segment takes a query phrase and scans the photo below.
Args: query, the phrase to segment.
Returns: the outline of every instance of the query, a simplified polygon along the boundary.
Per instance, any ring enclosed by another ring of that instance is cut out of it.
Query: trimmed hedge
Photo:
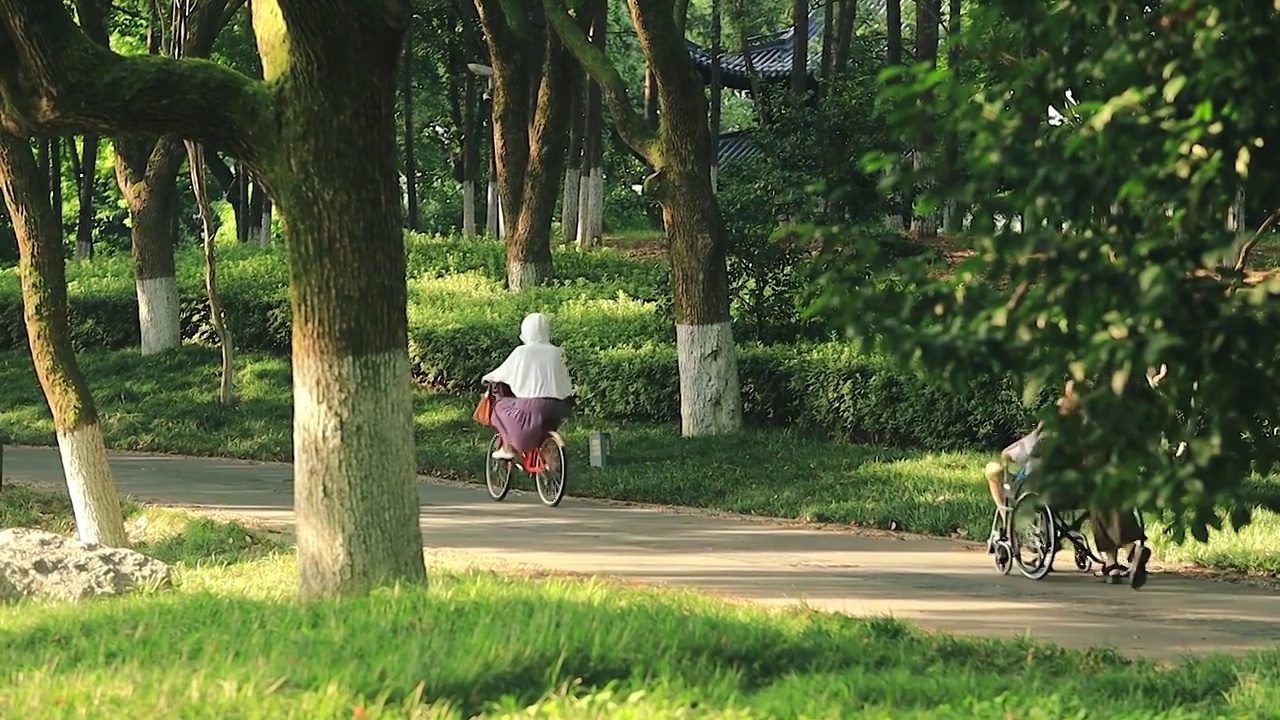
[[[500,244],[488,241],[464,242],[412,236],[408,240],[410,353],[418,381],[443,391],[474,393],[480,376],[500,362],[518,342],[519,323],[527,312],[541,311],[553,316],[553,339],[563,347],[579,390],[578,410],[588,415],[640,422],[671,422],[679,418],[678,377],[672,324],[659,300],[667,294],[667,272],[659,262],[634,260],[613,252],[562,252],[556,257],[559,273],[578,278],[513,296],[502,286],[503,252]],[[1008,442],[1031,421],[1012,386],[995,380],[975,384],[957,396],[881,359],[857,354],[847,344],[831,342],[762,346],[742,343],[738,351],[745,414],[750,424],[821,433],[837,439],[888,446],[945,449],[998,446]],[[238,347],[285,354],[290,347],[285,265],[280,255],[240,246],[226,247],[219,268],[223,300]],[[79,348],[124,348],[138,345],[137,312],[129,257],[112,257],[68,268],[73,342]],[[179,259],[184,335],[190,341],[212,343],[197,252]],[[0,270],[0,349],[26,348],[16,273]]]

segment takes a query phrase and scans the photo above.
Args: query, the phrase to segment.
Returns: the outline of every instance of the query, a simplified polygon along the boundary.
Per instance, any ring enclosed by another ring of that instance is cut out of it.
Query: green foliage
[[[578,408],[584,415],[665,424],[679,418],[677,366],[672,325],[662,298],[669,298],[667,269],[657,260],[635,260],[613,251],[556,253],[563,280],[516,296],[503,289],[503,245],[486,239],[470,242],[411,235],[407,244],[409,275],[409,352],[420,383],[453,393],[473,393],[482,375],[497,365],[518,342],[519,321],[530,311],[551,314],[555,341],[563,346],[579,389]],[[913,373],[835,343],[763,346],[743,342],[739,352],[746,416],[755,426],[796,427],[838,439],[897,446],[942,449],[997,445],[1012,439],[1024,417],[1008,384],[989,379],[978,381],[963,393],[944,393],[936,384],[917,380]],[[230,325],[240,349],[287,354],[291,344],[285,268],[279,252],[231,244],[220,255],[220,286]],[[70,268],[72,339],[77,348],[128,348],[139,342],[129,257],[114,256]],[[207,345],[215,344],[203,295],[200,264],[194,256],[178,263],[185,339]],[[23,349],[26,343],[16,276],[7,270],[0,274],[0,348]],[[793,298],[789,317],[798,316]]]
[[[634,186],[642,186],[650,170],[618,136],[606,118],[607,131],[604,136],[604,167],[605,197],[603,223],[605,232],[621,232],[641,230],[662,230],[660,209],[656,202],[635,190]]]
[[[669,325],[660,321],[652,305],[621,295],[610,297],[545,289],[513,296],[506,293],[499,282],[470,274],[411,284],[410,352],[420,383],[456,394],[475,391],[480,377],[499,362],[516,343],[520,318],[537,309],[552,316],[554,340],[563,347],[578,387],[578,410],[586,415],[667,424],[679,416],[677,363]],[[951,394],[877,359],[854,353],[839,343],[765,347],[745,343],[739,346],[739,369],[746,417],[754,426],[799,427],[842,440],[903,447],[953,448],[997,445],[1012,438],[1024,417],[1016,396],[1004,383],[979,381],[965,393]]]
[[[1044,411],[1053,439],[1046,446],[1046,469],[1060,485],[1082,489],[1100,503],[1129,502],[1173,512],[1175,534],[1187,527],[1199,538],[1228,516],[1234,526],[1248,521],[1250,502],[1241,486],[1253,472],[1271,472],[1280,450],[1274,435],[1280,412],[1269,389],[1280,383],[1280,313],[1276,313],[1277,280],[1246,287],[1239,272],[1214,268],[1237,240],[1224,224],[1238,185],[1273,188],[1280,166],[1261,155],[1280,141],[1273,119],[1277,82],[1264,72],[1265,52],[1280,24],[1270,4],[1207,5],[1174,0],[1126,11],[1115,6],[996,2],[976,8],[964,42],[987,62],[983,86],[955,82],[946,71],[910,73],[885,91],[901,132],[941,116],[947,128],[970,139],[961,162],[969,171],[963,182],[922,199],[925,207],[949,196],[971,209],[974,256],[940,279],[920,262],[900,263],[889,272],[911,291],[885,291],[848,281],[876,271],[882,261],[868,244],[845,254],[846,267],[829,275],[826,308],[836,310],[862,337],[896,358],[917,360],[941,381],[962,388],[974,374],[1000,372],[1024,387],[1029,397],[1055,390],[1066,376],[1093,382],[1078,389],[1084,412],[1066,418]],[[1170,371],[1157,392],[1148,391],[1142,375],[1164,363]],[[1029,217],[1025,233],[995,220],[1017,214]],[[1067,120],[1053,126],[1044,112],[1051,103]],[[1175,459],[1171,446],[1189,442],[1187,455]],[[1274,199],[1260,192],[1252,200],[1270,207]],[[915,179],[908,172],[894,181],[902,188]],[[871,159],[870,170],[885,166],[884,157]],[[922,102],[931,87],[937,99],[932,105]]]
[[[802,318],[803,298],[812,270],[810,240],[799,228],[808,224],[861,224],[877,216],[885,209],[872,174],[850,159],[890,143],[874,95],[874,77],[883,64],[881,42],[876,38],[858,35],[852,39],[849,63],[844,73],[823,83],[820,96],[800,105],[786,87],[766,87],[759,103],[766,123],[748,135],[759,155],[728,162],[720,172],[720,201],[727,236],[729,271],[735,319],[746,331],[745,336],[761,342],[785,342],[796,338],[819,339],[830,334],[830,327],[814,317]],[[895,242],[900,239],[878,230],[883,242]]]

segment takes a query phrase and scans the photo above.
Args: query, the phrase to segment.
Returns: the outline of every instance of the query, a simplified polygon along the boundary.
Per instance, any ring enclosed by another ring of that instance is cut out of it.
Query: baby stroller
[[[988,551],[993,555],[996,570],[1007,575],[1015,564],[1025,577],[1037,581],[1052,572],[1056,555],[1068,542],[1072,547],[1075,567],[1081,572],[1090,572],[1095,562],[1101,567],[1104,577],[1118,580],[1129,572],[1128,565],[1109,566],[1095,551],[1083,530],[1084,525],[1091,519],[1088,510],[1060,510],[1049,505],[1042,494],[1027,479],[1027,465],[1011,472],[1005,467],[1003,479],[1004,506],[1011,509],[1004,514],[1004,523],[998,510],[994,514]],[[1142,514],[1134,510],[1134,518],[1145,537]],[[1126,562],[1130,564],[1134,561],[1132,547]],[[1121,575],[1110,575],[1118,569]]]

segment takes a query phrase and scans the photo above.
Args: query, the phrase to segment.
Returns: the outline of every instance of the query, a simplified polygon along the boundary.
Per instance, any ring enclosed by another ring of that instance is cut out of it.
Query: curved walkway
[[[931,629],[967,634],[1009,637],[1023,634],[1069,646],[1112,645],[1129,654],[1171,659],[1185,653],[1236,652],[1276,647],[1280,640],[1280,593],[1201,579],[1155,575],[1142,591],[1102,584],[1091,576],[1065,571],[1038,582],[995,574],[987,554],[972,544],[933,538],[813,529],[780,522],[719,517],[567,498],[558,509],[544,508],[533,495],[513,491],[504,503],[492,503],[482,487],[426,482],[420,486],[421,520],[425,545],[563,571],[614,576],[641,582],[686,586],[769,604],[803,603],[812,608],[861,615],[891,615]],[[113,454],[112,464],[120,491],[140,499],[217,510],[279,523],[292,521],[292,473],[289,465],[151,455]],[[61,461],[55,448],[6,448],[4,452],[5,478],[62,483]]]

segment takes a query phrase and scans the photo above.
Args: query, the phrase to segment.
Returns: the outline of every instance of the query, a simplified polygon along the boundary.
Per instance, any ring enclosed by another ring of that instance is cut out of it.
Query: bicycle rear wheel
[[[549,507],[556,507],[563,499],[567,485],[567,465],[563,448],[553,437],[548,436],[544,438],[539,450],[543,467],[541,471],[536,474],[535,479],[538,493],[542,502]]]
[[[489,494],[494,501],[503,501],[509,492],[512,467],[511,461],[495,459],[493,455],[502,445],[501,437],[495,433],[486,456],[486,468],[485,472],[486,484]]]

